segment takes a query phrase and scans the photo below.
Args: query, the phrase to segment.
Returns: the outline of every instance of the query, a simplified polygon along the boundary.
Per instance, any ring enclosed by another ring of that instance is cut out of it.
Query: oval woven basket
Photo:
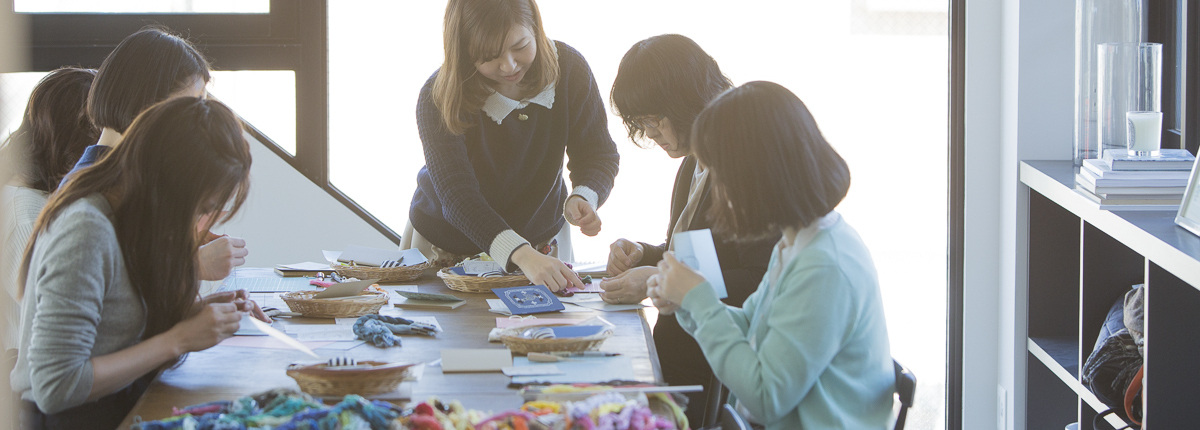
[[[448,288],[457,291],[472,293],[489,293],[493,289],[531,285],[529,279],[523,275],[515,275],[492,277],[482,277],[466,275],[458,275],[449,271],[449,267],[440,270],[436,275],[443,280]]]
[[[532,325],[503,329],[499,335],[500,340],[514,353],[525,355],[531,352],[574,352],[594,350],[612,335],[612,330],[607,330],[595,335],[584,337],[541,339],[532,339],[521,337],[521,332],[530,328],[567,326],[567,324],[547,324],[543,325]]]
[[[425,270],[433,267],[432,262],[426,262],[417,265],[402,267],[384,268],[365,266],[359,266],[339,265],[334,267],[335,271],[342,277],[351,277],[361,279],[379,279],[379,282],[387,283],[404,282],[414,281],[423,275]]]
[[[409,370],[416,363],[391,363],[371,361],[361,361],[359,365],[370,365],[374,367],[345,369],[330,368],[326,363],[310,365],[292,365],[286,370],[287,375],[295,380],[303,392],[320,397],[339,397],[351,394],[366,396],[387,393],[395,390],[407,375]]]
[[[299,313],[306,317],[323,318],[349,318],[378,313],[382,306],[388,303],[389,299],[387,292],[369,291],[364,291],[354,298],[336,299],[312,299],[311,297],[321,291],[297,291],[281,294],[282,298],[292,312]]]

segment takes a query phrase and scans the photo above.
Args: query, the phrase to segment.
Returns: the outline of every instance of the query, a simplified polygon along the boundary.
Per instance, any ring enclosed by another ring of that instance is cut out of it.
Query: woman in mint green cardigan
[[[759,81],[733,89],[713,101],[698,117],[692,132],[694,149],[701,163],[709,168],[715,196],[711,215],[715,228],[744,241],[782,233],[759,288],[740,308],[723,304],[701,274],[681,264],[669,251],[659,265],[660,273],[648,279],[648,293],[662,313],[674,313],[682,328],[696,339],[717,376],[732,391],[731,402],[751,422],[769,429],[883,429],[892,421],[894,374],[879,287],[873,261],[858,234],[833,210],[845,196],[851,180],[846,164],[822,136],[806,106],[792,93],[778,84]]]

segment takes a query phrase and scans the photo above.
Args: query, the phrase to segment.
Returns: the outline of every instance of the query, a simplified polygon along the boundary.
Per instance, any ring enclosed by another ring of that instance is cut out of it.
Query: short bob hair
[[[87,97],[96,74],[94,69],[63,68],[52,71],[42,78],[31,94],[19,127],[8,139],[4,151],[19,167],[15,173],[31,188],[46,192],[54,192],[65,175],[69,172],[88,146],[95,143],[99,136],[99,131],[90,121],[85,112]]]
[[[643,147],[652,147],[644,139],[645,131],[634,121],[639,118],[653,115],[665,117],[669,120],[682,148],[688,148],[688,137],[695,119],[709,102],[723,92],[733,87],[732,81],[722,73],[716,61],[691,39],[685,36],[676,34],[664,34],[643,40],[632,46],[622,58],[611,92],[611,101],[614,112],[621,117],[631,140]]]
[[[536,57],[522,80],[523,97],[532,97],[558,81],[559,71],[558,58],[552,41],[546,36],[538,7],[534,0],[450,0],[447,5],[444,22],[444,62],[433,84],[432,93],[435,105],[439,108],[448,131],[454,134],[463,134],[473,125],[467,117],[481,109],[492,90],[487,78],[477,73],[476,63],[489,61],[498,57],[508,47],[504,45],[513,26],[529,27],[534,37],[537,50]]]
[[[150,106],[191,85],[198,76],[206,83],[210,81],[209,62],[189,41],[168,32],[165,28],[147,27],[125,38],[103,61],[88,99],[87,112],[93,123],[99,128],[110,128],[123,134],[139,113]]]
[[[694,150],[700,162],[708,168],[715,196],[709,216],[715,228],[739,240],[752,240],[779,234],[783,228],[808,226],[833,210],[846,197],[851,181],[848,165],[823,137],[811,113],[798,97],[784,87],[772,82],[754,81],[728,91],[717,98],[697,118],[693,131]]]

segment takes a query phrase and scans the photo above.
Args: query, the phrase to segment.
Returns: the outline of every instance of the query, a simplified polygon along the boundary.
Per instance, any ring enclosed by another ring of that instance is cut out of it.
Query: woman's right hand
[[[239,329],[241,319],[246,313],[238,310],[237,304],[231,303],[210,303],[203,306],[198,313],[176,324],[170,331],[173,332],[171,338],[176,340],[178,354],[205,350],[230,337]]]
[[[521,245],[511,256],[511,261],[517,265],[528,279],[535,285],[544,285],[552,291],[556,292],[569,287],[574,287],[580,289],[584,288],[583,284],[576,273],[557,258],[541,254],[528,245]]]
[[[610,276],[616,276],[634,267],[642,258],[644,254],[644,247],[639,243],[622,238],[610,244],[610,255],[608,261],[607,271]]]

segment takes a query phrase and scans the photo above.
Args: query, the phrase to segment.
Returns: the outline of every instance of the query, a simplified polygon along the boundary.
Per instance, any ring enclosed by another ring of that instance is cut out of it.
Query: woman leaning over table
[[[662,313],[674,313],[681,326],[696,339],[717,376],[731,391],[731,400],[748,419],[769,429],[883,429],[891,421],[894,387],[894,372],[877,277],[870,254],[854,229],[833,209],[842,201],[850,185],[850,173],[844,161],[824,139],[807,107],[790,91],[772,82],[749,82],[722,95],[700,114],[693,130],[694,150],[700,162],[709,168],[715,196],[712,214],[716,229],[744,240],[782,233],[758,290],[740,308],[722,304],[702,275],[683,265],[668,251],[659,265],[660,273],[649,278],[648,293]]]
[[[695,118],[712,99],[734,85],[722,72],[716,61],[689,38],[676,34],[665,34],[640,41],[630,48],[621,61],[611,94],[612,105],[622,118],[633,142],[652,140],[672,158],[685,158],[679,168],[672,193],[671,215],[665,243],[657,245],[620,238],[610,246],[608,273],[614,276],[603,281],[604,300],[614,303],[636,303],[646,299],[646,280],[658,271],[656,265],[662,258],[663,253],[672,247],[674,233],[710,228],[708,217],[712,193],[707,170],[698,164],[689,143],[689,135]],[[717,234],[714,238],[728,296],[723,302],[738,307],[757,287],[764,273],[778,234],[751,241],[731,241],[729,237]],[[661,316],[655,326],[654,339],[659,354],[664,380],[671,385],[708,385],[712,373],[697,343],[683,330],[672,316]],[[705,413],[705,393],[689,393],[688,421],[702,424]]]
[[[23,318],[20,350],[11,386],[27,402],[22,414],[25,428],[47,429],[114,428],[131,409],[159,368],[177,361],[183,353],[208,349],[237,330],[242,315],[256,307],[252,302],[237,300],[221,303],[197,300],[198,222],[205,218],[206,230],[219,220],[211,216],[231,200],[233,210],[218,221],[223,223],[239,209],[246,196],[251,159],[238,117],[220,102],[180,96],[150,107],[131,124],[121,143],[100,163],[83,171],[51,198],[38,222],[19,274],[23,284]]]
[[[410,210],[410,227],[401,246],[417,248],[442,265],[484,251],[507,270],[521,269],[535,284],[543,284],[555,291],[571,286],[582,288],[582,282],[561,260],[570,260],[570,231],[563,218],[579,226],[585,234],[596,235],[602,227],[596,211],[610,193],[617,172],[619,156],[607,128],[607,119],[597,85],[586,60],[573,47],[547,38],[534,0],[449,0],[446,11],[444,30],[445,58],[441,68],[430,77],[420,92],[417,108],[418,127],[427,165],[420,170]],[[574,189],[568,193],[563,180],[564,153],[570,157],[567,166]],[[559,255],[542,255],[539,251],[556,240]]]

